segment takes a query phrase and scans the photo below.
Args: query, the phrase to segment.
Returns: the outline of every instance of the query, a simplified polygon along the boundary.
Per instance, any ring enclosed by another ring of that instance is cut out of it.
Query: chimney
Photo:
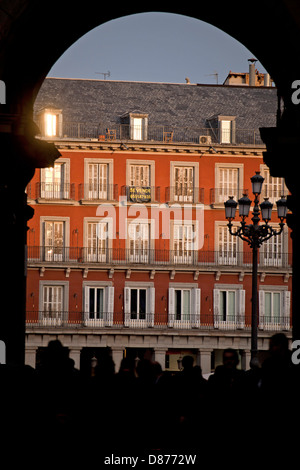
[[[252,58],[247,60],[249,61],[249,86],[254,86],[256,85],[255,80],[256,75],[255,70],[255,64],[257,60],[258,59]]]
[[[264,86],[268,87],[272,86],[270,84],[270,76],[267,72],[264,76]]]

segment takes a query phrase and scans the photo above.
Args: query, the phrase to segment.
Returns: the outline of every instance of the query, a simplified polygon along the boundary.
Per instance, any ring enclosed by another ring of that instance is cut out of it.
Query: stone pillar
[[[115,365],[115,371],[116,373],[119,372],[120,367],[123,356],[124,348],[120,347],[112,347],[111,350],[112,354],[112,358]]]
[[[201,365],[200,366],[202,370],[202,374],[207,374],[211,373],[211,354],[213,350],[211,349],[200,349],[199,351],[198,349],[197,360],[197,365]]]
[[[26,346],[25,353],[25,365],[28,365],[34,368],[36,367],[36,353],[38,348],[35,346]]]
[[[244,370],[248,370],[250,369],[251,351],[249,350],[243,350],[241,360],[241,368]]]
[[[166,353],[168,349],[166,348],[154,348],[153,360],[161,365],[163,371],[164,369],[165,371],[165,363]]]
[[[69,351],[69,358],[73,359],[74,361],[74,365],[75,369],[80,370],[80,364],[81,348],[78,348],[74,349],[70,348]]]

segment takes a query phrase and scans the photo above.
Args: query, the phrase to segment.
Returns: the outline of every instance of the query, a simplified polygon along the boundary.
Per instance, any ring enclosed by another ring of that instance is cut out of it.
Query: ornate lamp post
[[[258,256],[258,248],[267,240],[274,236],[279,236],[282,232],[285,224],[284,223],[287,213],[287,201],[283,196],[276,202],[277,206],[277,213],[280,220],[279,227],[277,231],[268,224],[271,219],[273,205],[267,198],[259,205],[259,196],[260,196],[264,179],[259,172],[257,172],[251,179],[252,187],[252,191],[254,195],[254,202],[252,224],[246,224],[246,218],[248,217],[252,200],[248,198],[246,194],[236,202],[232,196],[224,203],[225,207],[225,215],[228,222],[229,233],[233,236],[237,236],[249,244],[253,251],[252,282],[252,316],[251,339],[251,359],[255,358],[257,354],[258,307],[258,293],[257,278]],[[239,215],[241,218],[240,226],[234,232],[232,222],[235,218],[236,209],[239,204]],[[264,223],[260,224],[262,218]],[[259,217],[261,212],[261,218]]]

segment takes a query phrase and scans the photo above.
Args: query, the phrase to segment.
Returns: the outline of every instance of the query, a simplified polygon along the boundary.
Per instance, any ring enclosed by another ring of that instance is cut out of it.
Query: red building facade
[[[111,353],[117,370],[123,356],[149,357],[160,362],[164,369],[176,370],[183,355],[192,354],[204,373],[209,373],[221,360],[222,351],[229,346],[239,350],[242,368],[249,368],[251,332],[251,252],[244,242],[229,234],[223,204],[231,195],[237,199],[247,192],[251,200],[251,177],[259,170],[265,179],[261,198],[268,197],[273,203],[287,192],[283,180],[271,177],[263,159],[264,146],[260,140],[258,128],[275,119],[276,89],[267,87],[206,86],[56,79],[46,79],[36,103],[36,118],[43,138],[54,141],[61,154],[54,167],[38,170],[27,189],[28,201],[35,211],[28,234],[26,362],[36,367],[41,352],[51,338],[58,338],[68,348],[77,368],[88,368],[93,357],[100,360],[103,354]],[[282,234],[266,242],[259,251],[259,330],[258,345],[262,355],[268,348],[269,337],[277,330],[290,334],[291,248],[289,233],[286,227]],[[275,228],[279,222],[274,209],[271,223]]]

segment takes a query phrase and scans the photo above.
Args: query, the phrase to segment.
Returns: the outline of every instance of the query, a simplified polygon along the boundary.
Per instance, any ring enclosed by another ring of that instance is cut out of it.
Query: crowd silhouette
[[[136,361],[127,357],[122,360],[120,369],[116,371],[112,358],[108,355],[99,361],[92,374],[84,377],[74,366],[74,361],[69,358],[67,351],[58,340],[50,341],[39,368],[35,369],[28,367],[16,369],[0,365],[2,415],[1,422],[7,436],[24,441],[29,445],[38,443],[39,448],[49,452],[49,444],[75,450],[92,448],[97,452],[122,452],[153,451],[205,449],[213,442],[218,441],[226,433],[240,435],[241,430],[245,440],[245,430],[252,432],[248,423],[256,424],[254,428],[267,436],[271,428],[281,417],[288,426],[299,411],[299,368],[292,363],[287,338],[279,332],[270,339],[269,357],[260,365],[254,362],[248,372],[238,368],[238,355],[234,349],[226,349],[223,354],[223,364],[216,367],[215,372],[205,379],[199,366],[194,365],[192,356],[185,356],[182,362],[183,370],[176,374],[164,371],[159,363],[144,359]]]

